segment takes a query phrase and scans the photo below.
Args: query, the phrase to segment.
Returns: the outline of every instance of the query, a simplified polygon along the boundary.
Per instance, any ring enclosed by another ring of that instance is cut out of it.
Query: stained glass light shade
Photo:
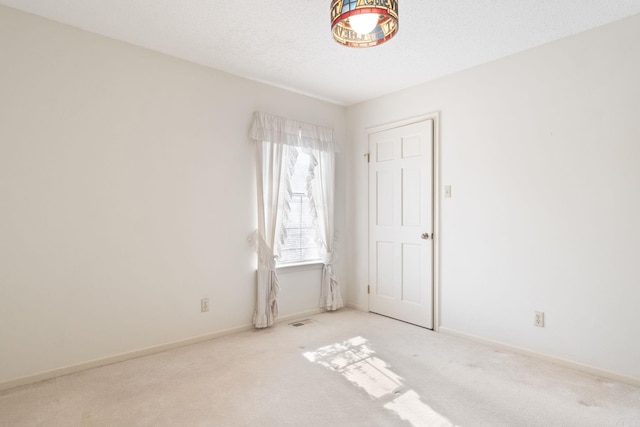
[[[398,0],[332,0],[331,7],[331,22],[333,37],[337,42],[350,47],[372,47],[383,43],[394,37],[398,30]]]

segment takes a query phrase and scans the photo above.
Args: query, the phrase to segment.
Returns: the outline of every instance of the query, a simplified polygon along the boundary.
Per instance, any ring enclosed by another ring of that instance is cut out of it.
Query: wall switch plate
[[[534,314],[534,326],[539,327],[544,327],[544,312],[535,311]]]
[[[205,298],[201,299],[201,312],[208,312],[209,310],[209,298]]]
[[[452,196],[452,190],[451,185],[446,185],[444,188],[444,192],[445,198],[451,198]]]

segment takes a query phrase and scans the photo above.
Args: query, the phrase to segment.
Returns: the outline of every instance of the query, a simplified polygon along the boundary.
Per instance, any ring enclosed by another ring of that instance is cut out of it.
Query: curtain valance
[[[326,127],[310,124],[280,117],[261,112],[255,112],[249,134],[251,140],[281,144],[313,149],[328,152],[337,152],[337,146],[333,140],[333,129]]]

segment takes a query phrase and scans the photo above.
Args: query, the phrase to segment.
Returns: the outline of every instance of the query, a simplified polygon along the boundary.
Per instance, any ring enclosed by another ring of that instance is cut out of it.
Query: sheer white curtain
[[[322,154],[314,156],[318,165],[315,174],[319,179],[310,184],[311,197],[316,199],[316,207],[323,206],[318,215],[318,224],[325,251],[322,287],[324,295],[325,277],[330,298],[323,297],[326,307],[326,301],[330,302],[328,309],[338,309],[342,304],[339,288],[333,269],[334,224],[333,220],[334,154],[336,150],[334,142],[332,129],[287,119],[260,112],[255,112],[249,136],[256,143],[257,151],[258,227],[256,234],[256,241],[258,256],[258,273],[256,310],[254,314],[254,325],[258,328],[271,327],[278,313],[277,298],[279,290],[278,279],[275,267],[278,253],[278,246],[283,237],[281,223],[286,212],[287,176],[290,157],[288,146],[307,148]],[[321,184],[314,182],[319,181],[331,187],[314,189]],[[329,208],[325,208],[327,202],[330,202]]]
[[[279,238],[283,211],[283,198],[281,188],[285,183],[285,175],[286,171],[284,155],[287,146],[266,142],[257,142],[256,166],[258,205],[258,228],[255,238],[256,249],[258,254],[257,293],[256,309],[253,320],[255,327],[264,328],[272,325],[278,314],[277,298],[279,290],[279,285],[275,267],[276,263],[275,249]]]
[[[311,185],[311,197],[316,209],[318,229],[323,248],[323,269],[321,283],[321,294],[319,307],[334,311],[342,307],[343,303],[341,293],[334,269],[335,227],[334,219],[335,165],[335,152],[312,150],[312,162],[310,166],[312,174]]]

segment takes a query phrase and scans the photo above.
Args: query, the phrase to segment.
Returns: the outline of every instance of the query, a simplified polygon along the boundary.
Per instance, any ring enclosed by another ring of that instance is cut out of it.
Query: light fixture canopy
[[[331,26],[334,39],[341,44],[351,47],[370,47],[379,45],[391,39],[398,32],[398,0],[332,0],[331,7]]]

